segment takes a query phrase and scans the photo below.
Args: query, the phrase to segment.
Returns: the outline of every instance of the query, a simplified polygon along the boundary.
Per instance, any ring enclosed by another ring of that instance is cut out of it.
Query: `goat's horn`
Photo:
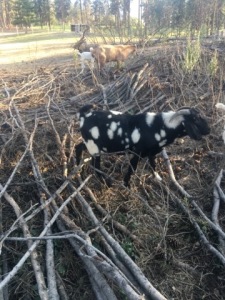
[[[181,109],[179,110],[173,114],[171,118],[170,119],[170,123],[172,121],[177,117],[183,115],[190,115],[191,114],[190,109]]]

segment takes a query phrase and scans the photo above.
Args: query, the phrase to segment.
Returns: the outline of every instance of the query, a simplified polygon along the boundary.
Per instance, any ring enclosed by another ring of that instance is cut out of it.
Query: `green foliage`
[[[34,0],[34,6],[35,12],[37,19],[38,23],[42,26],[47,24],[50,25],[54,19],[52,8],[52,5],[50,4],[50,0]]]
[[[32,0],[16,0],[14,3],[13,9],[14,11],[14,16],[13,23],[14,25],[25,26],[26,28],[32,26],[30,25],[36,21],[36,20],[34,8],[34,1]]]
[[[55,12],[57,20],[63,21],[64,23],[69,15],[71,6],[71,1],[69,0],[62,0],[64,1],[59,0],[55,0],[54,2],[55,6]]]
[[[135,258],[135,251],[134,246],[132,242],[129,240],[127,239],[123,241],[122,246],[122,247],[127,254],[133,259]]]
[[[214,53],[214,54],[211,59],[208,66],[208,71],[211,76],[215,76],[216,73],[218,69],[218,54],[216,49]]]
[[[184,56],[183,69],[187,72],[191,72],[196,66],[200,59],[201,53],[201,46],[200,41],[200,37],[198,34],[198,37],[196,41],[192,41],[190,37],[190,35],[187,39],[187,43],[186,52]]]

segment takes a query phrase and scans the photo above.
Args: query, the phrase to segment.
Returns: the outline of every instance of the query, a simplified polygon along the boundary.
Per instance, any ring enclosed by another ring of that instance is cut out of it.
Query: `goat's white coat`
[[[84,124],[84,117],[81,117],[80,120],[79,124],[80,122],[80,128],[82,128]]]
[[[154,113],[148,112],[146,115],[146,121],[147,125],[151,126],[151,125],[153,122],[156,114]]]
[[[166,134],[165,130],[161,129],[160,132],[161,137],[163,138],[167,135]]]
[[[95,144],[93,140],[87,140],[89,141],[85,142],[86,146],[88,150],[88,151],[92,156],[100,154],[99,153],[99,149],[97,145]]]
[[[110,129],[108,129],[107,132],[109,139],[111,139],[112,140],[114,136],[114,132]]]
[[[123,131],[121,127],[120,127],[117,132],[118,135],[121,136],[122,136]]]
[[[162,117],[164,121],[165,126],[168,126],[166,127],[174,129],[176,128],[180,125],[183,120],[184,122],[184,117],[182,115],[178,116],[174,119],[171,122],[171,117],[176,113],[172,111],[169,112],[163,113],[162,112]]]
[[[97,126],[95,126],[91,128],[90,131],[91,134],[94,139],[98,139],[100,135],[99,130]]]
[[[89,117],[92,116],[92,112],[91,112],[87,114],[86,113],[85,117]]]
[[[111,110],[110,111],[111,113],[115,115],[119,115],[123,113],[122,112]]]
[[[162,140],[161,139],[161,138],[160,134],[156,133],[155,135],[155,139],[158,141]]]
[[[91,52],[85,52],[79,53],[78,51],[78,55],[81,63],[82,71],[83,72],[87,64],[92,70],[94,68],[94,64],[95,58],[93,57]]]
[[[159,145],[160,147],[164,146],[167,142],[167,139],[165,139],[161,141],[160,140]]]
[[[135,128],[131,135],[131,138],[134,144],[137,143],[139,142],[137,141],[139,141],[141,136],[139,130],[136,128]]]
[[[110,129],[113,131],[116,131],[117,127],[117,123],[113,121],[110,125]]]

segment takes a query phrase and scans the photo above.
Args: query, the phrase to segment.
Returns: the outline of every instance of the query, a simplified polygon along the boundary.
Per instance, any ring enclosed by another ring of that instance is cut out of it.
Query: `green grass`
[[[62,40],[66,42],[70,42],[72,43],[79,39],[80,37],[72,32],[68,30],[68,31],[61,32],[63,31],[54,31],[48,32],[50,31],[42,30],[44,31],[32,32],[28,32],[27,34],[21,33],[20,33],[13,35],[9,35],[1,36],[0,34],[0,42],[1,44],[10,43],[21,43],[32,42],[48,40]]]

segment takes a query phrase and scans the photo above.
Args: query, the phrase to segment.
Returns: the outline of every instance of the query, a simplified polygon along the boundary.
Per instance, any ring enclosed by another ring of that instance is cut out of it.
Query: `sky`
[[[131,16],[134,17],[138,18],[138,4],[139,0],[132,0],[131,3]]]

